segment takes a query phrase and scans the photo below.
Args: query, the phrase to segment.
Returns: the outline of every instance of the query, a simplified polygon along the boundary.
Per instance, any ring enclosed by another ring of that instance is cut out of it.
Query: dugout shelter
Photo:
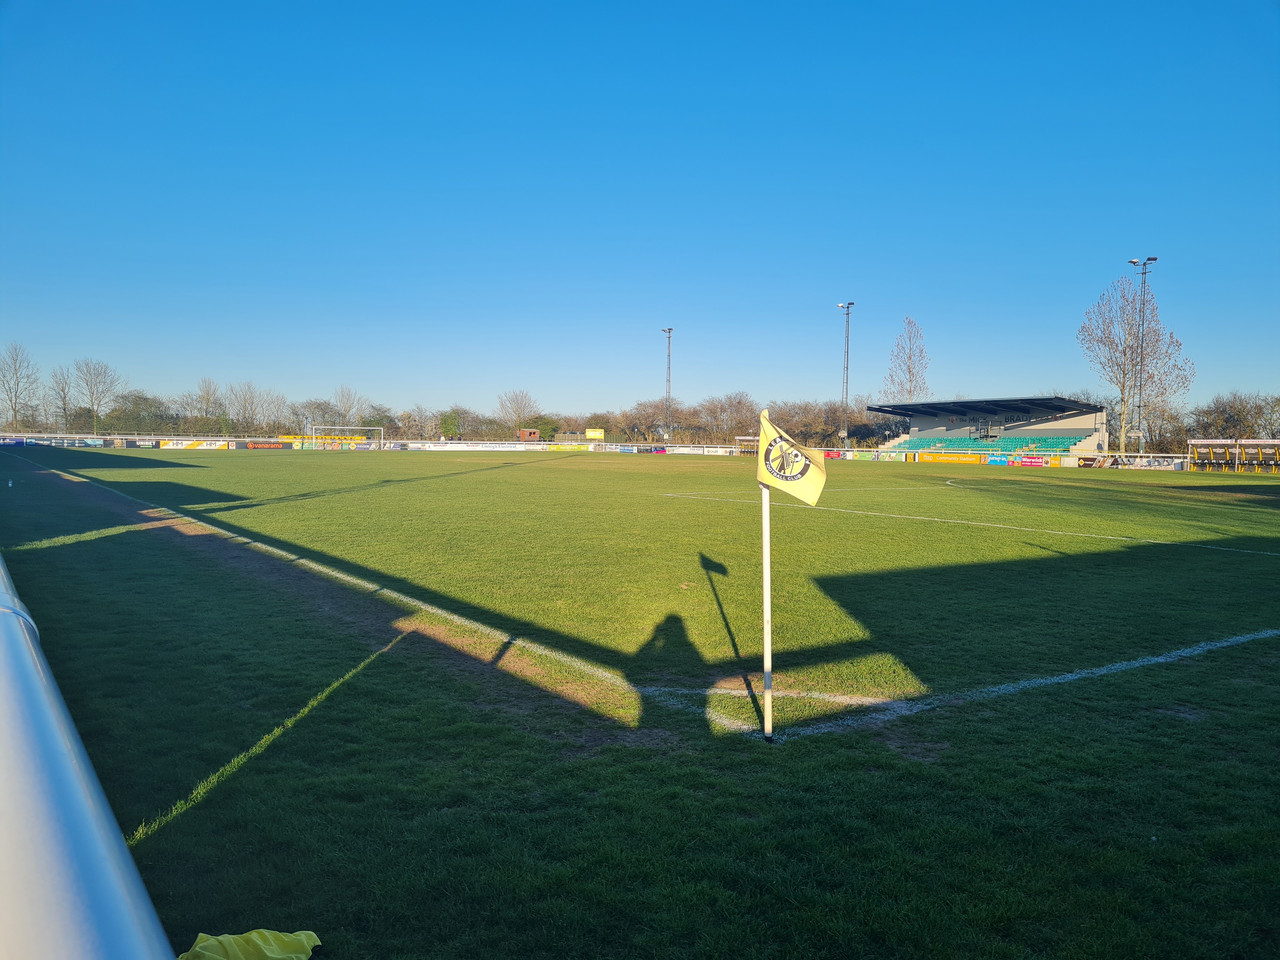
[[[1095,454],[1107,448],[1106,407],[1095,403],[1056,396],[973,399],[868,405],[867,411],[909,420],[908,432],[885,444],[882,449],[903,450],[979,450],[1011,453],[1026,450],[1041,452]]]
[[[1280,474],[1280,440],[1272,439],[1209,439],[1188,441],[1190,469],[1211,472],[1212,470]]]

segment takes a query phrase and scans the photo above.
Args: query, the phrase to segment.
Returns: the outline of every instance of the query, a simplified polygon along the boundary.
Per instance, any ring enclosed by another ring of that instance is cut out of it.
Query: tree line
[[[757,434],[761,405],[745,391],[709,397],[694,405],[671,400],[671,424],[666,424],[666,398],[643,400],[624,410],[571,414],[545,410],[526,390],[511,390],[500,395],[492,412],[456,404],[443,409],[420,405],[396,411],[343,384],[328,397],[294,401],[274,390],[248,382],[223,384],[203,377],[191,391],[172,396],[157,395],[129,385],[120,373],[103,361],[84,357],[68,367],[57,366],[44,379],[23,344],[9,343],[0,359],[0,402],[4,429],[11,431],[116,435],[251,436],[302,435],[330,428],[382,428],[386,439],[434,439],[443,436],[482,440],[510,440],[518,429],[538,429],[544,438],[599,429],[617,440],[635,442],[732,443],[735,438]],[[769,404],[773,418],[799,440],[816,445],[837,445],[842,418],[839,401],[781,401]],[[869,396],[852,397],[847,416],[851,441],[873,445],[901,431],[905,422],[866,412]]]
[[[328,397],[295,401],[274,390],[249,382],[221,383],[206,377],[182,395],[162,396],[131,387],[109,364],[89,357],[55,368],[44,378],[22,343],[10,342],[0,359],[0,421],[10,431],[195,436],[277,436],[323,432],[323,428],[383,428],[385,439],[432,439],[443,436],[483,440],[511,440],[518,429],[537,429],[544,438],[601,429],[614,441],[724,444],[757,433],[759,410],[767,404],[773,421],[801,443],[822,447],[843,446],[842,426],[853,446],[876,446],[906,430],[907,421],[868,411],[876,399],[863,393],[843,402],[772,399],[765,405],[743,391],[708,397],[693,405],[671,398],[669,421],[666,397],[640,401],[625,410],[573,414],[544,410],[526,390],[510,390],[499,395],[492,411],[479,411],[460,405],[393,410],[342,384]],[[1108,408],[1109,447],[1124,452],[1139,435],[1148,452],[1184,452],[1188,438],[1280,438],[1280,395],[1232,391],[1193,408],[1180,402],[1195,377],[1194,363],[1182,356],[1182,343],[1161,324],[1158,305],[1149,287],[1121,277],[1086,311],[1076,339],[1105,390],[1042,391],[1101,404]],[[929,362],[920,325],[908,315],[892,350],[878,402],[897,403],[934,399],[925,378]]]

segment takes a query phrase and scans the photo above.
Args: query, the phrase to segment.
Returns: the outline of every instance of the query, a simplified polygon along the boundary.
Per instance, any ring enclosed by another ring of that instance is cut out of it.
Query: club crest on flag
[[[783,437],[775,437],[763,453],[765,468],[775,479],[787,482],[801,480],[809,470],[810,462],[793,444]]]
[[[761,412],[760,442],[757,478],[759,482],[786,492],[811,505],[815,506],[825,484],[825,468],[823,455],[797,443],[770,422],[767,409]]]

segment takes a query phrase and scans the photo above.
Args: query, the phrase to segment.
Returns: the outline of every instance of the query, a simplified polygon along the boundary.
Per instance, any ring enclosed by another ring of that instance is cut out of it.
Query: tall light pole
[[[666,439],[669,439],[671,428],[671,335],[674,328],[663,328],[662,332],[666,333],[667,341],[666,389],[665,400],[665,429]]]
[[[841,429],[839,435],[840,439],[848,446],[848,415],[849,357],[850,333],[850,312],[854,305],[852,301],[839,303],[838,308],[843,310],[845,315],[844,360],[841,408]]]
[[[1139,362],[1137,411],[1137,427],[1139,435],[1139,453],[1145,452],[1145,440],[1143,394],[1145,375],[1145,306],[1147,286],[1147,277],[1151,264],[1157,261],[1158,257],[1148,257],[1143,262],[1133,258],[1127,262],[1139,270],[1141,282],[1138,312]]]

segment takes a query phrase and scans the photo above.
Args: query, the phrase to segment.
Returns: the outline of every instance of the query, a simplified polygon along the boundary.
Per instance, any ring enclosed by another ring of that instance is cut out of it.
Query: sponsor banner
[[[499,442],[431,441],[408,441],[401,448],[416,451],[476,451],[499,452],[547,452],[551,446],[544,442],[519,442],[515,441]],[[574,446],[574,449],[590,449],[588,445]]]
[[[899,451],[874,451],[871,459],[882,462],[906,462],[907,456],[905,452]]]
[[[384,449],[402,451],[408,449],[406,444],[402,442],[389,442],[385,444]]]
[[[845,459],[845,454],[841,451],[824,450],[823,453],[824,459]]]
[[[659,447],[651,449],[649,452],[655,454],[665,454],[669,451],[664,447]]]
[[[723,446],[684,445],[668,445],[666,449],[668,454],[695,455],[735,455],[738,448]]]
[[[849,459],[857,461],[873,461],[883,459],[882,451],[860,450],[850,451]]]
[[[638,452],[637,447],[633,445],[619,445],[616,452],[633,454]]]
[[[585,430],[585,437],[589,440],[603,440],[605,437],[605,433],[604,429],[596,428],[589,428]]]
[[[982,462],[982,455],[978,454],[920,452],[918,456],[918,462],[979,464]]]
[[[144,449],[157,449],[160,445],[160,441],[152,439],[153,440],[132,440],[126,441],[126,447]]]
[[[545,452],[549,449],[549,444],[536,442],[517,442],[477,443],[465,443],[461,445],[463,449],[497,452],[534,451]],[[455,444],[455,448],[459,445]]]
[[[245,449],[252,450],[282,450],[286,449],[291,450],[295,448],[293,442],[281,441],[247,441],[244,445]]]
[[[1046,467],[1050,465],[1048,457],[1033,455],[1023,455],[1014,459],[1016,464],[1025,467]]]
[[[992,454],[990,455],[984,455],[984,461],[987,465],[1002,466],[1009,466],[1009,456],[1006,454]]]
[[[325,441],[329,442],[336,441],[359,442],[368,440],[368,436],[352,434],[342,435],[327,435],[318,434],[314,435],[280,435],[277,439],[284,441]]]
[[[350,445],[350,449],[354,450],[363,451],[375,450],[378,449],[378,445],[374,443],[357,442]]]
[[[0,437],[0,445],[7,446],[20,446],[25,445],[25,438],[19,437]]]
[[[558,444],[549,444],[545,445],[547,450],[557,452],[583,452],[591,450],[591,445],[587,444],[563,443]]]

